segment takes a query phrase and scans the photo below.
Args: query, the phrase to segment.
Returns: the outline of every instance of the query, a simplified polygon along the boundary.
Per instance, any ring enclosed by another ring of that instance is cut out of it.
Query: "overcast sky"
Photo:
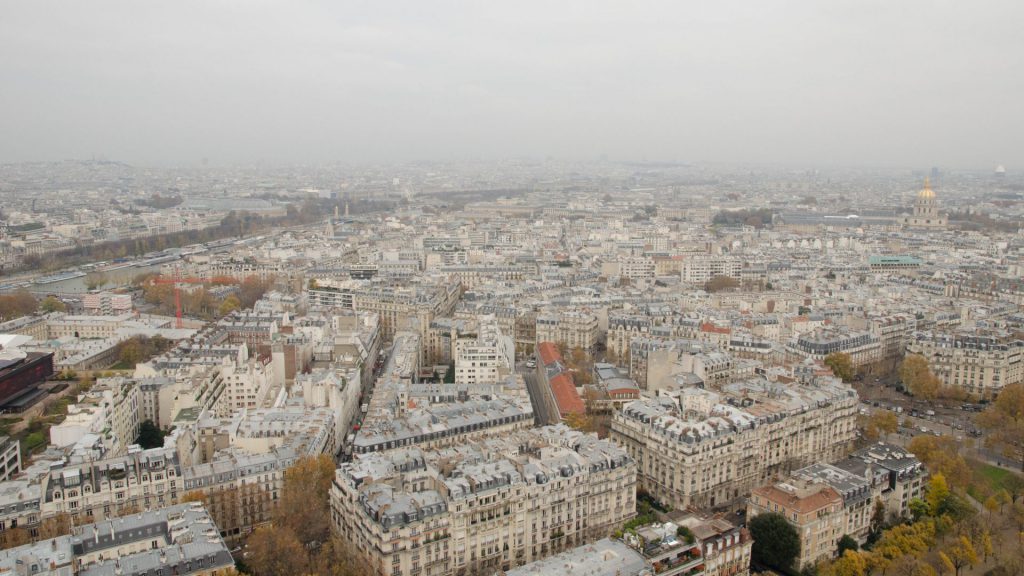
[[[272,162],[293,163],[482,159],[524,156],[711,162],[990,168],[1001,162],[1009,168],[1024,166],[1024,2],[912,0],[692,2],[506,1],[321,2],[237,0],[91,1],[0,0],[0,162],[102,157],[141,164]]]

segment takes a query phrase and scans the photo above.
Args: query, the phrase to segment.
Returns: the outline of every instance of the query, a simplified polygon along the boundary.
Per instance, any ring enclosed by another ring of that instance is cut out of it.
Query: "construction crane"
[[[214,279],[207,279],[196,277],[186,277],[180,275],[180,270],[177,270],[173,276],[158,276],[152,279],[153,284],[173,284],[176,314],[176,328],[180,329],[183,328],[183,317],[181,299],[181,293],[180,284],[207,284],[214,283]]]

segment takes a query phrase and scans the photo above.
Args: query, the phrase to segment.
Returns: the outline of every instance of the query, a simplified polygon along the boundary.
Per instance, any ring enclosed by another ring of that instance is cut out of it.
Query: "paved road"
[[[555,424],[560,421],[556,405],[548,387],[537,377],[536,369],[530,369],[523,366],[519,366],[518,370],[523,376],[525,382],[529,393],[534,412],[536,424],[541,426],[549,424]]]

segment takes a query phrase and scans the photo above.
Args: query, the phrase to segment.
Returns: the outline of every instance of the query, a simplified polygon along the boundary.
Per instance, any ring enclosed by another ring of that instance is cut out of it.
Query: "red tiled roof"
[[[549,342],[543,342],[538,344],[537,349],[540,356],[541,362],[545,365],[551,364],[553,362],[562,360],[560,353],[556,344]]]
[[[705,332],[723,334],[731,334],[731,329],[727,327],[719,327],[711,323],[703,323],[701,326],[701,331]]]
[[[639,398],[639,390],[632,388],[624,388],[620,389],[614,389],[608,391],[609,396],[617,398]]]
[[[561,416],[564,417],[568,414],[572,413],[581,414],[585,413],[585,406],[583,401],[577,392],[571,375],[564,373],[560,373],[550,380],[550,386]]]

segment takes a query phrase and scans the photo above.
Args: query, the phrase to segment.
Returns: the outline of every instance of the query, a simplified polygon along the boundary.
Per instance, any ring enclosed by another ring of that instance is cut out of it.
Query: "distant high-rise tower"
[[[1006,170],[1004,166],[1000,164],[995,169],[994,173],[995,177],[1000,178],[1002,178],[1006,176]]]
[[[350,213],[349,204],[347,200],[345,203],[344,215],[346,218],[349,217]]]
[[[334,218],[335,220],[339,218],[339,207],[340,206],[336,205],[334,207]]]

